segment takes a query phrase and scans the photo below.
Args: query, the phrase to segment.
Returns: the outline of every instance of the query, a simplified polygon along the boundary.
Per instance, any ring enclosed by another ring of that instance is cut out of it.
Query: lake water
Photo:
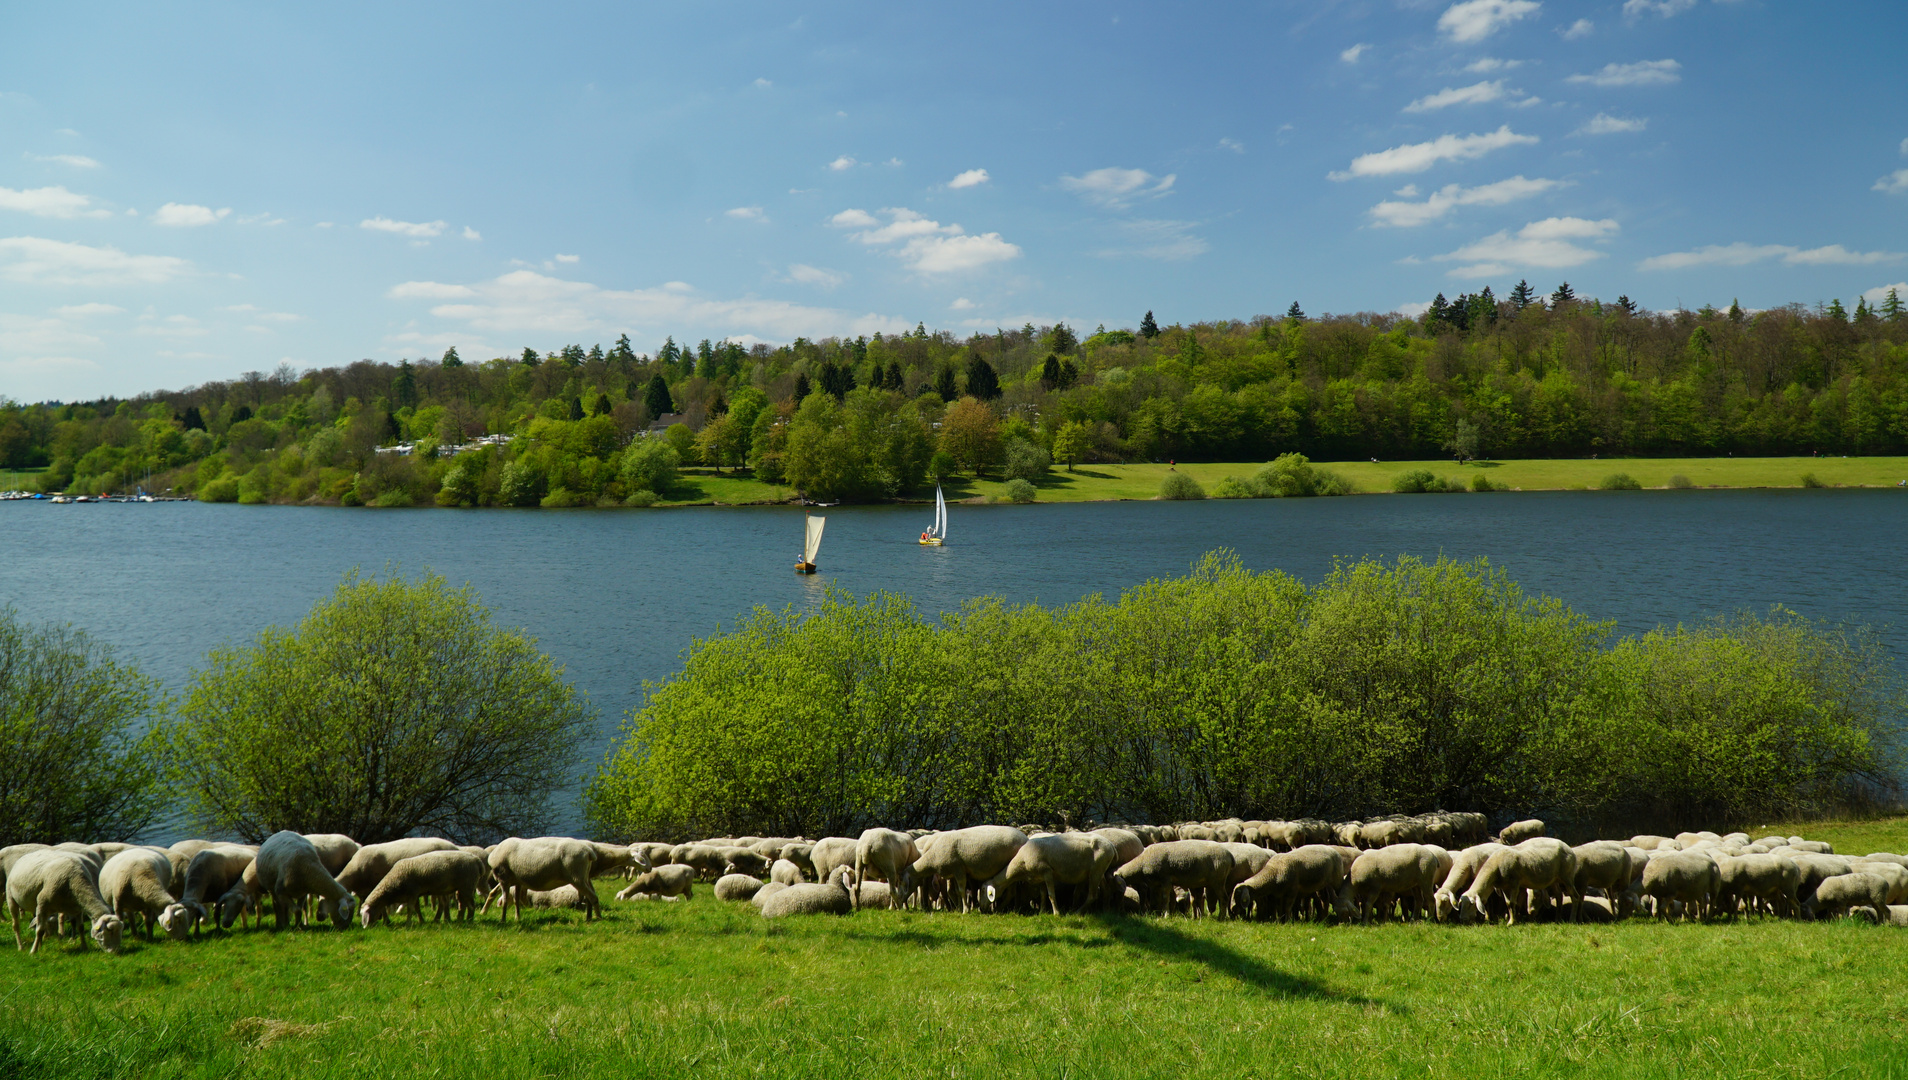
[[[291,625],[334,588],[348,569],[430,571],[476,587],[498,623],[526,628],[603,714],[601,735],[584,756],[595,762],[643,685],[675,672],[688,645],[758,606],[806,605],[832,583],[861,595],[880,589],[906,593],[926,612],[951,609],[976,594],[1056,604],[1183,572],[1207,550],[1231,547],[1252,569],[1283,569],[1313,584],[1341,557],[1489,557],[1523,585],[1628,632],[1780,603],[1808,615],[1876,625],[1897,658],[1908,643],[1908,495],[1892,491],[1780,490],[1607,492],[951,507],[949,547],[922,549],[914,540],[931,519],[930,507],[831,507],[817,576],[796,576],[803,512],[785,507],[629,511],[385,510],[173,504],[50,505],[44,502],[0,503],[0,598],[29,619],[71,622],[116,646],[122,655],[177,690],[211,646],[246,642],[268,625]]]

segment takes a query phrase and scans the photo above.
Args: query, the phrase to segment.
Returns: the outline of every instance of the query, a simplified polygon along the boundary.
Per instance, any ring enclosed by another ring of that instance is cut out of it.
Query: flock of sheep
[[[868,829],[857,838],[730,837],[685,844],[610,844],[561,837],[511,838],[485,848],[420,837],[363,846],[342,835],[278,832],[257,846],[188,840],[164,848],[123,844],[18,845],[0,849],[0,875],[19,948],[22,916],[31,916],[33,952],[49,934],[89,927],[93,941],[116,953],[125,927],[182,940],[208,926],[260,925],[267,898],[279,929],[320,917],[342,930],[355,919],[367,928],[401,911],[409,919],[472,919],[495,900],[505,921],[513,907],[580,908],[588,922],[602,912],[592,880],[620,873],[630,881],[617,900],[683,901],[697,882],[710,882],[717,900],[754,903],[765,917],[850,912],[865,907],[998,912],[1071,910],[1369,922],[1399,916],[1462,922],[1555,918],[1611,920],[1646,911],[1659,918],[1699,919],[1750,912],[1803,919],[1847,915],[1908,927],[1908,857],[1887,853],[1841,857],[1826,843],[1795,837],[1700,832],[1571,845],[1546,836],[1542,821],[1517,821],[1489,840],[1482,814],[1444,813],[1349,823],[1224,821],[1059,831],[987,825],[949,831]]]

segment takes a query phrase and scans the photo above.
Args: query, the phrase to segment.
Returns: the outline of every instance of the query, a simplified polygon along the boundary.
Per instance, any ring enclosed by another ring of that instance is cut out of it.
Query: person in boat
[[[924,531],[921,535],[920,539],[924,542],[929,538],[928,532]]]

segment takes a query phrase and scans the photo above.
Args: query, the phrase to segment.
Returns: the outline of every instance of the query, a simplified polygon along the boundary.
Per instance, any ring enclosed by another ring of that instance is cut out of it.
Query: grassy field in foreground
[[[0,1078],[428,1076],[502,1078],[558,1076],[1341,1077],[1669,1076],[1908,1077],[1908,932],[1846,922],[1491,926],[1390,925],[1371,928],[1064,916],[1059,918],[878,912],[767,923],[750,906],[719,903],[701,886],[689,904],[608,903],[606,921],[586,926],[576,912],[542,912],[500,929],[492,917],[470,926],[215,935],[193,944],[134,945],[119,958],[72,949],[0,957]],[[1811,825],[1797,830],[1838,843],[1908,837],[1908,821],[1875,825]]]

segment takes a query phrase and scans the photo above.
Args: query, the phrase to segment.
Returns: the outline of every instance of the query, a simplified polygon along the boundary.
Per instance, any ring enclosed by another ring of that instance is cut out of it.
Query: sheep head
[[[106,952],[117,954],[121,948],[123,925],[121,919],[116,915],[108,913],[99,916],[92,922],[91,933],[93,938]]]
[[[347,892],[337,900],[332,916],[332,920],[335,928],[341,930],[349,927],[357,900],[351,893]]]
[[[1473,924],[1480,921],[1484,918],[1484,912],[1478,897],[1468,892],[1457,897],[1455,902],[1456,914],[1460,922],[1467,924]]]
[[[166,906],[159,916],[159,922],[169,938],[176,941],[185,940],[193,920],[190,911],[184,904],[175,902]]]
[[[222,929],[229,929],[232,925],[250,906],[250,900],[243,893],[235,891],[228,893],[218,901],[217,925]]]

